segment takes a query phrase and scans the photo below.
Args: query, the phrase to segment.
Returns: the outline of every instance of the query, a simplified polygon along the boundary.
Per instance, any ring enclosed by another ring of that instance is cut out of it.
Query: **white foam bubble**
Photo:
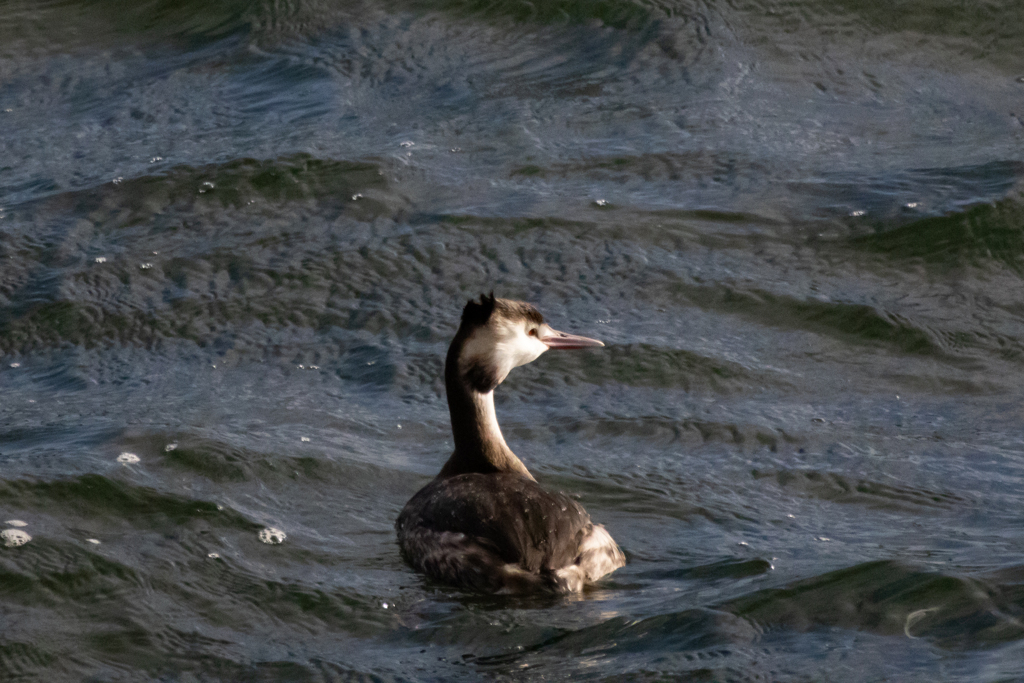
[[[216,552],[212,552],[208,554],[208,558],[213,559],[220,559],[220,555]]]
[[[167,444],[165,447],[165,452],[169,452],[173,451],[177,449],[178,445],[177,443],[170,443],[172,444]]]
[[[268,527],[259,531],[258,537],[261,542],[268,544],[282,544],[286,538],[285,532],[279,529],[272,527]]]
[[[10,520],[6,520],[5,524],[15,527],[23,527],[27,526],[27,523],[21,520],[14,519]]]
[[[128,464],[135,464],[140,462],[140,458],[136,454],[128,452],[122,452],[117,458],[117,463]]]
[[[911,634],[910,630],[916,622],[920,620],[932,612],[939,611],[938,607],[933,607],[931,608],[921,609],[911,612],[907,615],[904,628],[904,632],[907,637],[913,639],[917,639],[918,637]]]
[[[99,545],[101,542],[100,540],[92,538],[86,539],[87,540],[85,541],[91,544]]]
[[[2,539],[4,546],[10,548],[21,546],[31,541],[32,537],[27,533],[19,529],[6,529],[0,532],[0,539]]]

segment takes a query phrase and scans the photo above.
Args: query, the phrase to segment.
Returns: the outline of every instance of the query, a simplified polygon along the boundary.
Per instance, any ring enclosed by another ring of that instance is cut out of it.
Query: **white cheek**
[[[512,367],[516,367],[524,365],[533,361],[549,348],[535,337],[523,335],[521,335],[515,339],[513,353],[514,363]]]
[[[484,328],[477,331],[466,342],[460,357],[460,369],[464,372],[469,365],[482,364],[493,369],[497,380],[501,383],[513,368],[532,362],[549,348],[536,337],[527,335],[523,329],[509,325],[496,328]]]

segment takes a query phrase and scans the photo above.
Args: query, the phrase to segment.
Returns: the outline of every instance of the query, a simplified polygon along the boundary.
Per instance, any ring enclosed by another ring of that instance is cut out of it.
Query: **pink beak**
[[[600,347],[605,345],[601,341],[594,339],[552,330],[549,327],[549,332],[544,336],[540,337],[540,341],[545,344],[551,349],[578,349],[592,347]]]

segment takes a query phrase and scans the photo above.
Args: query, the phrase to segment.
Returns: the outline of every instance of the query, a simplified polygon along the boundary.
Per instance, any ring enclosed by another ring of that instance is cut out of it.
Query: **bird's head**
[[[598,340],[557,331],[544,322],[543,316],[531,304],[505,299],[497,299],[492,295],[481,295],[479,301],[470,300],[463,309],[462,321],[458,336],[463,339],[457,361],[460,378],[472,389],[484,393],[491,391],[506,378],[511,369],[531,362],[550,349],[577,349],[604,345]]]

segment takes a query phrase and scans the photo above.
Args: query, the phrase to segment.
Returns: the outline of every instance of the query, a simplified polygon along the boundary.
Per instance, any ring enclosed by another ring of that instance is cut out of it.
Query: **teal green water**
[[[138,3],[6,2],[0,23],[0,524],[32,539],[0,550],[0,679],[15,681],[310,681],[587,680],[602,681],[1012,681],[1024,679],[1024,302],[1024,17],[1019,3],[861,2],[394,1],[386,3],[161,1]],[[391,525],[405,501],[438,470],[452,448],[441,366],[464,300],[489,290],[535,303],[555,327],[604,340],[606,348],[548,355],[514,372],[496,394],[504,435],[542,483],[575,495],[628,552],[629,564],[580,597],[516,598],[473,595],[427,582],[401,562]],[[260,542],[268,526],[287,534],[278,546]]]

